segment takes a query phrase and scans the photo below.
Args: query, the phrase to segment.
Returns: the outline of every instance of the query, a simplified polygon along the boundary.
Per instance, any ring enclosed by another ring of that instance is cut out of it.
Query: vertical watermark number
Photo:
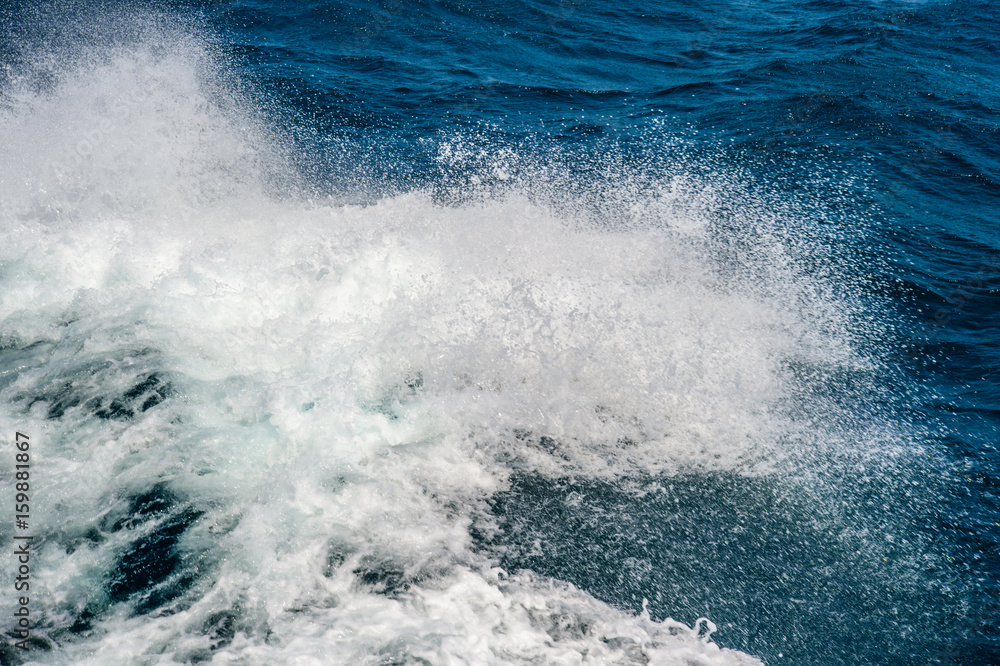
[[[31,516],[30,511],[30,442],[28,436],[17,431],[15,441],[15,512],[14,557],[15,570],[14,591],[17,604],[13,615],[15,626],[13,635],[20,640],[14,643],[17,648],[27,650],[31,627],[30,608],[30,565],[32,536],[29,532]]]

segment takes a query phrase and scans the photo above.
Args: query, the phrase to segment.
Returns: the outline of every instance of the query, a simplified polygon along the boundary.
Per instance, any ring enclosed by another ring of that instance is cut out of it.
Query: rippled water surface
[[[13,572],[5,577],[3,664],[213,663],[246,664],[985,664],[1000,662],[999,374],[999,11],[988,2],[731,2],[709,7],[687,2],[87,2],[10,2],[0,9],[0,406],[5,506],[14,506],[15,431],[31,439],[31,522],[24,528],[5,517],[0,539],[11,554],[17,536],[32,535],[29,641],[18,646]]]

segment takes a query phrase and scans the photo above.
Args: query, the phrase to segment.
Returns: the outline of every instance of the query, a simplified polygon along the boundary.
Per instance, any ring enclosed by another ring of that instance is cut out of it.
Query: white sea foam
[[[683,624],[627,615],[565,584],[526,573],[507,575],[474,548],[468,528],[514,471],[596,478],[711,470],[754,474],[781,464],[802,428],[784,409],[791,393],[787,362],[856,364],[837,304],[797,271],[788,249],[748,212],[745,222],[756,243],[737,273],[717,252],[729,240],[711,222],[718,187],[669,175],[638,185],[625,177],[591,187],[616,212],[614,221],[572,207],[542,185],[517,185],[447,206],[423,190],[360,206],[274,195],[275,176],[286,169],[272,136],[212,81],[216,71],[200,46],[124,48],[58,74],[46,91],[14,83],[0,113],[0,266],[0,334],[4,344],[2,429],[32,433],[38,488],[33,521],[39,542],[32,589],[37,631],[59,647],[31,655],[40,663],[167,663],[211,659],[212,663],[567,663],[740,664],[756,660],[718,647]],[[150,590],[113,582],[137,538],[175,539],[176,567],[150,585],[178,592],[136,614]],[[68,631],[88,611],[90,629]],[[458,160],[451,144],[442,148],[442,159]]]

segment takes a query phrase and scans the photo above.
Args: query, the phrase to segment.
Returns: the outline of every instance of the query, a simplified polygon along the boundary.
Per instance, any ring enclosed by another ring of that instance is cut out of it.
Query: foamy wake
[[[758,661],[712,644],[705,628],[627,615],[558,580],[500,570],[471,544],[470,525],[489,522],[485,501],[505,485],[512,470],[590,478],[717,469],[756,474],[779,464],[799,429],[785,413],[787,361],[854,363],[836,313],[766,234],[738,281],[715,256],[711,187],[669,176],[632,189],[613,181],[592,189],[634,216],[609,223],[545,199],[545,185],[516,185],[451,206],[420,190],[361,206],[278,194],[289,153],[218,80],[218,71],[194,41],[97,53],[87,65],[55,66],[56,81],[43,89],[15,79],[5,91],[0,113],[2,430],[28,432],[36,443],[36,555],[32,596],[37,636],[54,649],[30,652],[37,663],[521,663],[750,664]],[[3,595],[1,617],[10,617],[10,595]]]

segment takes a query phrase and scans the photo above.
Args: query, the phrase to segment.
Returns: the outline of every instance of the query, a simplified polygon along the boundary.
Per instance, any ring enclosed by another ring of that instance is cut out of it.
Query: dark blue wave
[[[618,488],[523,478],[494,502],[497,518],[508,530],[480,545],[498,549],[506,566],[525,566],[572,581],[615,605],[638,611],[643,595],[656,602],[653,613],[687,620],[724,611],[718,643],[763,656],[769,664],[1000,664],[1000,373],[1000,6],[992,2],[846,3],[839,0],[782,0],[770,3],[668,1],[530,0],[519,2],[201,0],[153,3],[80,1],[59,3],[7,2],[0,13],[0,84],[38,52],[99,40],[143,40],[142,24],[113,19],[124,11],[206,32],[213,53],[262,103],[294,145],[307,186],[320,193],[345,192],[363,172],[377,195],[446,180],[434,141],[454,134],[493,151],[509,146],[585,176],[607,155],[624,162],[649,162],[683,137],[693,163],[748,173],[771,192],[791,197],[820,192],[831,257],[825,258],[843,289],[880,308],[868,312],[870,328],[892,332],[866,341],[886,363],[889,398],[930,432],[924,442],[942,461],[937,469],[896,471],[886,492],[904,506],[888,522],[912,525],[913,543],[930,544],[952,557],[951,569],[919,571],[928,589],[893,589],[892,580],[874,580],[829,531],[814,531],[812,546],[778,533],[806,520],[794,501],[751,483],[709,478],[683,481],[685,501],[728,528],[740,524],[747,509],[778,511],[758,520],[761,532],[749,541],[687,522]],[[611,571],[624,557],[652,568],[651,574],[616,580]],[[583,493],[588,504],[574,513],[553,509],[569,491]],[[526,554],[537,537],[551,547],[547,557]],[[594,527],[595,516],[623,515],[620,525]],[[859,521],[877,519],[879,508],[852,513]],[[922,476],[934,476],[915,496],[908,493]],[[670,560],[671,533],[683,552]],[[726,499],[716,506],[703,500],[712,492]],[[860,481],[843,477],[835,482],[856,489]],[[523,517],[542,516],[530,530]]]

